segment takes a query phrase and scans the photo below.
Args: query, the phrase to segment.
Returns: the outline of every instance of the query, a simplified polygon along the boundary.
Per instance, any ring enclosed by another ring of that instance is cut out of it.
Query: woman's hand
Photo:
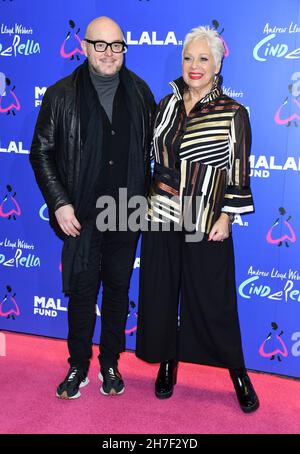
[[[208,241],[223,241],[223,240],[228,238],[229,237],[230,229],[230,218],[227,214],[223,213],[222,212],[218,220],[216,221],[211,230],[208,239]]]

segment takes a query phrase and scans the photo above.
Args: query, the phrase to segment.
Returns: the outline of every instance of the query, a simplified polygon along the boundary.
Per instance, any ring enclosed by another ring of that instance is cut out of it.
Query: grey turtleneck
[[[106,77],[99,75],[89,64],[89,70],[92,82],[95,89],[98,95],[99,100],[107,115],[111,123],[112,122],[113,106],[114,97],[118,87],[119,83],[119,72],[112,76],[106,76]]]

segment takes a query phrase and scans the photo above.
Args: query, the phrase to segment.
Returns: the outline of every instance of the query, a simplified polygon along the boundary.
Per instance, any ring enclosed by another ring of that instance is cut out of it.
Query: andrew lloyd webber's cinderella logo
[[[25,57],[41,53],[40,44],[33,39],[32,38],[33,33],[33,29],[24,25],[16,23],[12,25],[7,25],[3,23],[0,26],[0,56],[7,57],[13,57],[25,56]],[[31,35],[29,39],[27,36]]]
[[[41,267],[41,262],[40,257],[35,255],[35,248],[34,244],[25,241],[19,238],[11,240],[11,239],[6,237],[5,239],[0,238],[0,266],[8,269],[13,268],[23,269],[24,270],[32,268]]]
[[[300,300],[300,290],[299,286],[300,282],[300,274],[299,270],[290,268],[286,270],[279,269],[274,266],[272,269],[262,269],[256,266],[250,265],[247,273],[248,275],[238,286],[238,292],[241,297],[250,303],[251,302],[266,301],[274,301],[291,304],[299,304]]]
[[[291,20],[289,26],[272,26],[268,23],[266,23],[262,33],[267,35],[256,44],[253,50],[253,57],[258,61],[265,62],[273,58],[279,59],[282,58],[292,60],[300,58],[300,47],[296,47],[295,44],[297,41],[294,36],[295,33],[300,33],[300,26],[292,21]]]

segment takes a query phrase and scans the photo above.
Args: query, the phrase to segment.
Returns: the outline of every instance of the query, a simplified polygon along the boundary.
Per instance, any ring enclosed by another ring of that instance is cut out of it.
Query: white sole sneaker
[[[76,399],[80,397],[81,395],[80,391],[78,389],[78,391],[74,396],[68,397],[67,393],[65,390],[60,396],[56,391],[56,397],[67,400]],[[89,380],[87,376],[84,380],[82,380],[79,386],[79,388],[82,388],[89,384]]]
[[[120,395],[124,393],[125,389],[125,384],[123,388],[121,391],[117,392],[113,389],[112,392],[108,393],[104,391],[103,386],[101,386],[100,391],[103,395],[108,396]],[[101,382],[103,382],[103,377],[101,373],[102,372],[99,372],[98,377]]]

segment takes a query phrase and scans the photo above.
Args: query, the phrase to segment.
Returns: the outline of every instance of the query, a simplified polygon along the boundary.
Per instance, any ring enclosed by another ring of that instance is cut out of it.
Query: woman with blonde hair
[[[182,57],[182,77],[170,83],[173,92],[162,99],[157,110],[153,138],[154,174],[148,200],[148,231],[142,234],[139,310],[136,355],[147,362],[159,362],[160,366],[155,384],[155,395],[162,399],[171,397],[177,376],[178,361],[188,362],[228,368],[241,409],[245,412],[253,412],[259,407],[259,401],[246,370],[243,355],[237,307],[233,244],[231,232],[231,223],[235,214],[251,213],[254,209],[249,182],[249,159],[251,135],[247,111],[243,106],[222,93],[220,72],[224,51],[224,46],[216,30],[201,26],[188,33],[184,43]]]

